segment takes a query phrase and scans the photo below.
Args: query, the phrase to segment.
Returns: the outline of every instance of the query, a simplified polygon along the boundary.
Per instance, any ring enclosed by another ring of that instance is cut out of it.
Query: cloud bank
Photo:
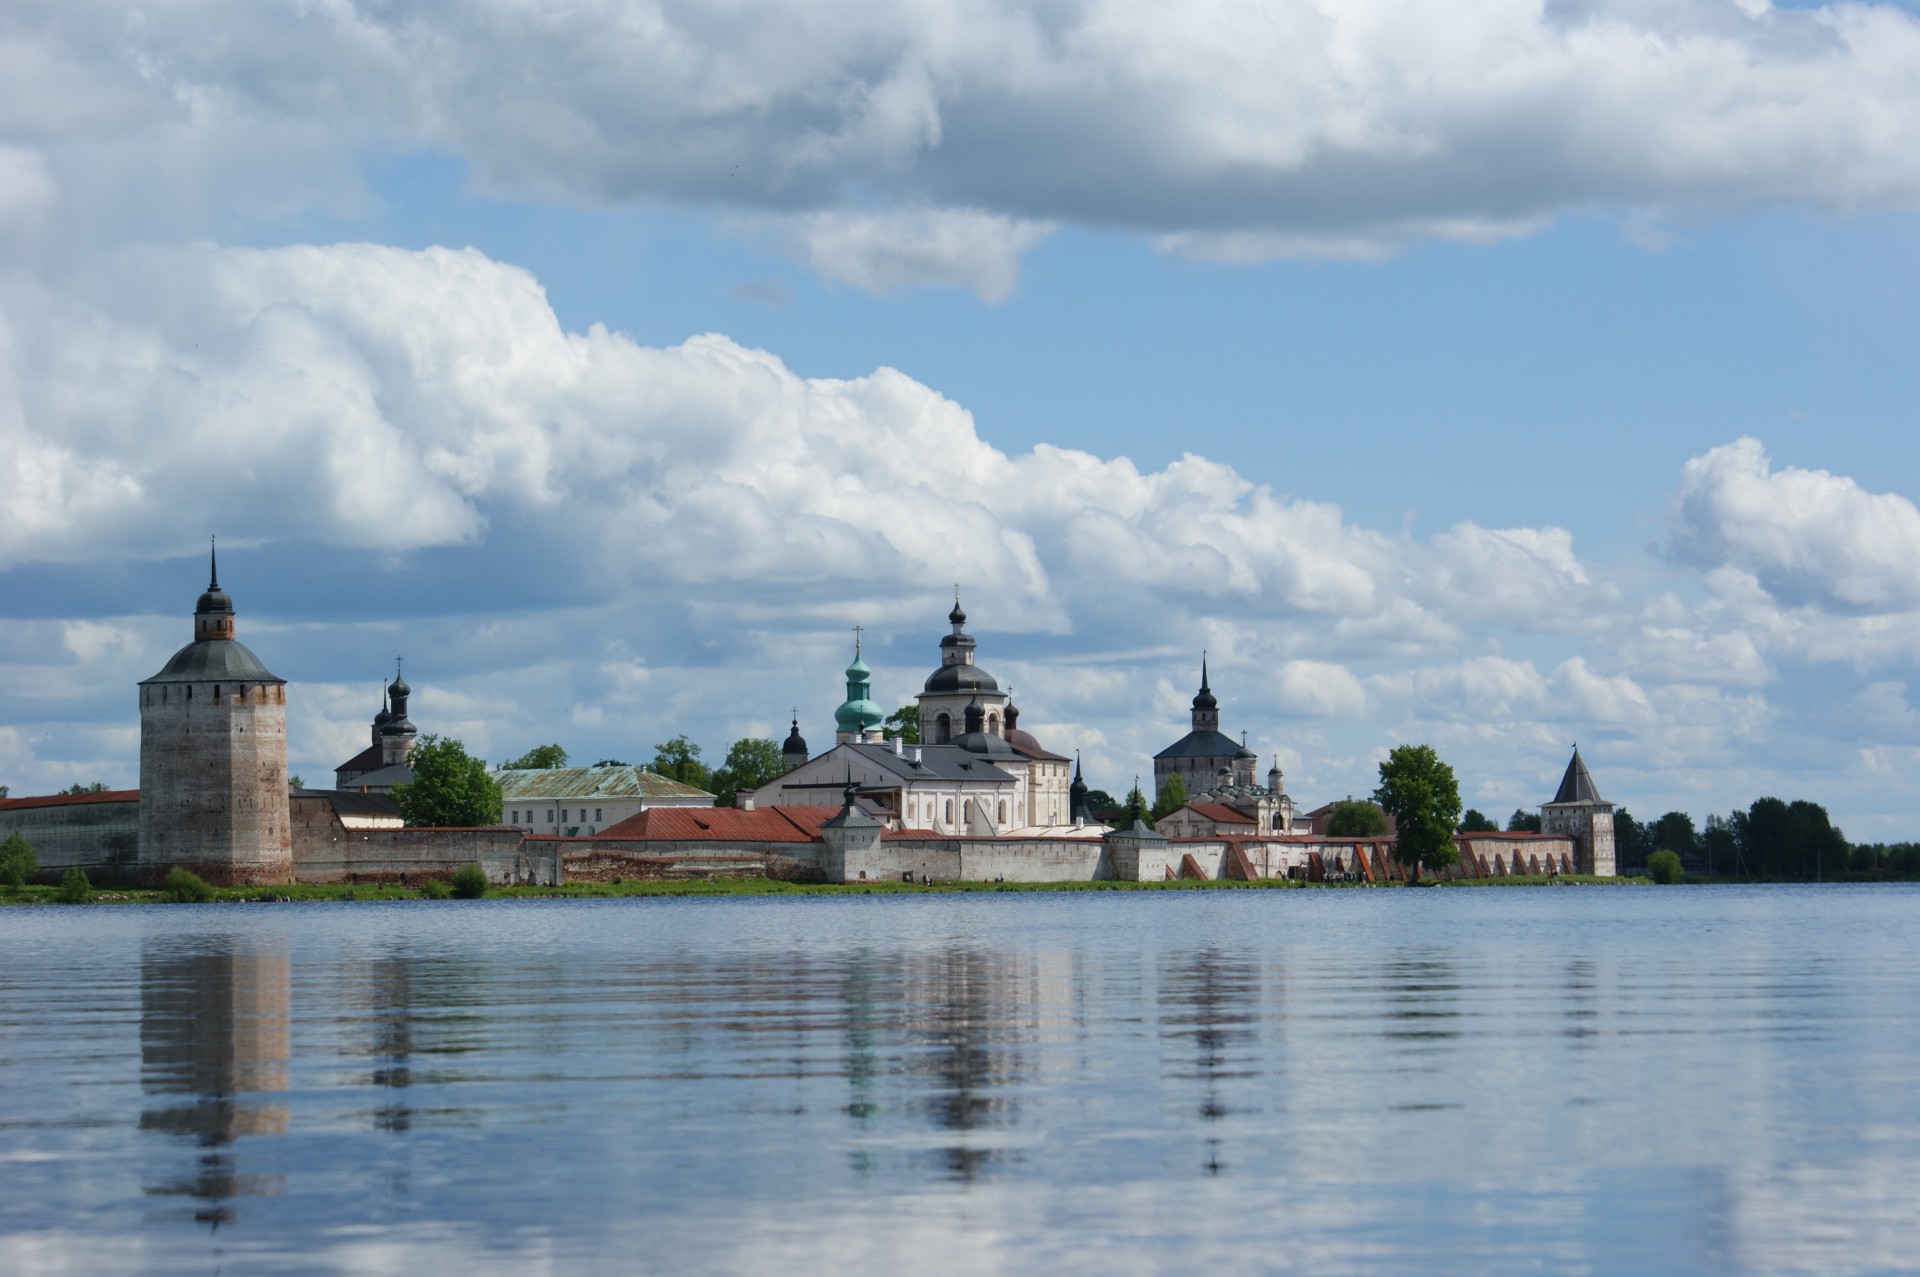
[[[1483,241],[1523,234],[1569,213],[1628,213],[1634,226],[1780,205],[1829,210],[1916,208],[1920,191],[1920,19],[1890,4],[1793,7],[1726,0],[1506,0],[1445,8],[1412,0],[1227,0],[1175,8],[1112,0],[1013,5],[994,0],[808,5],[749,0],[719,8],[661,0],[572,4],[261,5],[251,0],[187,0],[135,10],[101,0],[18,0],[0,42],[0,171],[27,174],[0,203],[0,231],[66,191],[73,227],[112,219],[137,189],[139,218],[192,220],[206,190],[251,215],[362,207],[371,198],[355,166],[369,152],[457,155],[482,193],[570,205],[638,204],[726,209],[827,277],[871,289],[921,281],[1004,295],[1019,255],[1059,224],[1120,230],[1193,255],[1234,260],[1303,255],[1376,256],[1415,239]]]

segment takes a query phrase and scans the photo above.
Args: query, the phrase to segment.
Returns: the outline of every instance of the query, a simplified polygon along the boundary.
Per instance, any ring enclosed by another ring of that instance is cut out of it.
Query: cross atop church
[[[852,629],[856,636],[856,656],[859,655],[861,648],[861,641],[864,627],[860,625],[855,625]]]

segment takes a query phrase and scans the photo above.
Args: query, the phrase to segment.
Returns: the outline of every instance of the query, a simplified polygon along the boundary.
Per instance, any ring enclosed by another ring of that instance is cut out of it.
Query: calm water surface
[[[1903,887],[1160,893],[7,909],[0,913],[0,1273],[952,1272],[1851,1273],[1910,1271],[1920,1264],[1920,890]]]

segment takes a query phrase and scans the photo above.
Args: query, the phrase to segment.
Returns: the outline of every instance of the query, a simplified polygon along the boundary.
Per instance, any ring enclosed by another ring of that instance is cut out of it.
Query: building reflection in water
[[[1227,1085],[1236,1080],[1257,1079],[1254,1024],[1257,1018],[1258,972],[1251,962],[1211,948],[1172,957],[1160,985],[1163,1035],[1172,1040],[1190,1039],[1192,1058],[1190,1069],[1177,1059],[1170,1062],[1170,1076],[1193,1082],[1198,1116],[1211,1124],[1229,1115]],[[1219,1134],[1211,1132],[1205,1136],[1206,1154],[1202,1167],[1211,1175],[1224,1169]]]
[[[149,1194],[193,1198],[195,1219],[215,1227],[234,1219],[234,1199],[281,1191],[282,1177],[242,1175],[235,1147],[242,1136],[285,1134],[289,1111],[279,1096],[286,1091],[289,1056],[289,959],[283,950],[219,945],[187,951],[148,950],[141,962],[142,1130],[191,1141],[197,1148],[190,1172],[171,1174],[145,1187]]]

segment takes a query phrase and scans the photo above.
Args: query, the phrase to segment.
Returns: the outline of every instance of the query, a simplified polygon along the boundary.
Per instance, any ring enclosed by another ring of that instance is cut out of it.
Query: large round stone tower
[[[234,639],[234,604],[218,584],[215,560],[210,585],[196,605],[193,642],[179,650],[158,674],[140,683],[141,755],[138,862],[142,877],[156,878],[175,865],[187,868],[214,884],[235,885],[286,882],[292,878],[292,862],[285,726],[285,681],[268,671],[250,650]]]

